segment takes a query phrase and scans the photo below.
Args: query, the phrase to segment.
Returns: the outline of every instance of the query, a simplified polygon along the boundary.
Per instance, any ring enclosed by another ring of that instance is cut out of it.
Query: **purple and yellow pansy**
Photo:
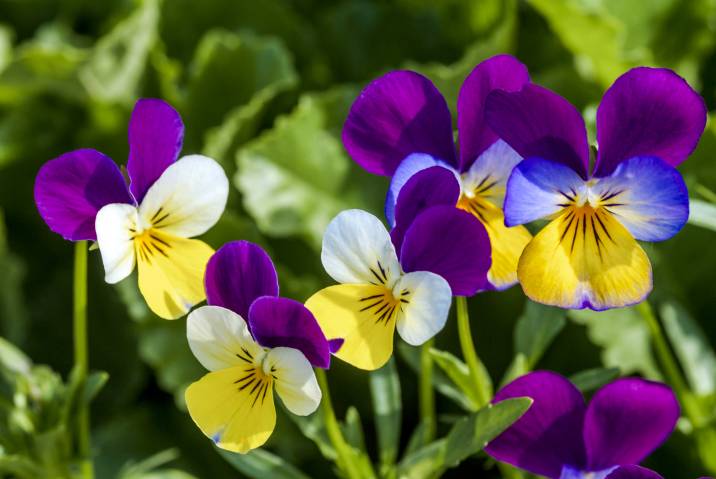
[[[129,187],[119,168],[109,157],[93,149],[76,150],[49,161],[39,170],[35,185],[35,201],[40,214],[51,230],[72,241],[95,240],[100,249],[107,283],[116,283],[127,278],[138,264],[139,287],[151,310],[162,318],[173,319],[183,316],[192,306],[205,299],[202,282],[206,264],[214,250],[203,242],[190,238],[203,234],[217,222],[224,210],[228,195],[228,179],[217,161],[201,155],[190,155],[177,159],[182,146],[184,127],[179,114],[166,102],[155,99],[141,99],[136,104],[129,123],[129,154],[127,172],[130,182]]]
[[[664,384],[636,378],[621,378],[597,390],[587,406],[580,391],[568,380],[558,374],[546,371],[536,371],[521,377],[502,388],[495,396],[493,403],[516,397],[531,397],[534,402],[528,411],[510,427],[486,446],[485,451],[495,459],[523,469],[533,474],[553,479],[659,479],[659,475],[638,465],[670,436],[680,415],[680,408],[673,391]]]
[[[394,333],[396,329],[403,340],[414,346],[421,345],[440,331],[446,322],[453,295],[471,295],[484,286],[490,265],[490,246],[485,228],[470,215],[455,208],[453,204],[445,205],[418,202],[406,201],[405,206],[400,201],[397,210],[399,225],[390,234],[381,221],[370,213],[360,210],[346,210],[331,221],[324,235],[321,257],[326,272],[340,284],[323,289],[307,300],[306,307],[312,311],[327,337],[344,339],[343,345],[334,355],[360,369],[373,370],[385,365],[392,353]],[[465,250],[461,246],[467,241],[472,242],[472,248]],[[419,188],[415,188],[416,198],[422,195]]]
[[[454,141],[451,115],[445,100],[429,79],[413,71],[393,71],[375,80],[364,89],[351,108],[343,130],[343,142],[350,156],[369,173],[392,177],[384,209],[391,228],[396,222],[396,207],[401,193],[407,182],[418,172],[437,166],[451,173],[450,177],[436,176],[435,182],[425,177],[424,189],[435,190],[445,187],[446,182],[452,182],[458,193],[453,205],[474,215],[486,227],[492,246],[492,263],[485,288],[505,289],[517,283],[517,261],[532,235],[522,226],[506,227],[502,209],[506,181],[514,166],[522,160],[521,156],[493,132],[484,119],[485,99],[494,90],[517,91],[529,83],[529,74],[525,66],[509,55],[498,55],[482,62],[467,76],[460,90],[457,103],[458,153]],[[458,247],[464,251],[475,247],[470,239]]]
[[[189,314],[187,322],[187,337],[192,352],[209,373],[188,387],[185,397],[189,414],[203,433],[223,449],[245,453],[264,444],[273,432],[276,420],[274,389],[290,413],[305,416],[315,411],[321,401],[321,392],[312,367],[329,368],[330,353],[340,347],[341,341],[328,341],[311,313],[302,303],[278,296],[279,289],[276,271],[268,254],[257,245],[244,241],[235,241],[222,246],[211,258],[207,266],[205,282],[208,305],[196,309]]]
[[[492,129],[524,159],[516,165],[508,181],[504,206],[505,224],[511,227],[546,218],[549,222],[530,242],[520,258],[517,273],[525,293],[536,302],[568,308],[589,308],[600,310],[631,305],[642,301],[652,289],[652,272],[649,258],[636,240],[653,242],[666,240],[678,232],[688,220],[689,208],[687,189],[677,167],[693,151],[705,127],[706,108],[702,98],[680,77],[670,70],[644,67],[633,69],[618,78],[605,94],[597,112],[597,135],[598,151],[592,168],[585,124],[579,112],[563,98],[539,85],[527,84],[519,92],[492,91],[486,99],[485,118]]]

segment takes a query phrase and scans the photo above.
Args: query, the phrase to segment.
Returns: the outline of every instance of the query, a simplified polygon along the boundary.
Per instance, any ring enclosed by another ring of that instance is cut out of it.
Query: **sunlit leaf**
[[[716,205],[697,199],[690,199],[690,209],[688,222],[693,225],[709,229],[716,232]]]
[[[434,348],[430,350],[431,357],[440,368],[461,391],[469,400],[475,411],[479,406],[479,394],[473,381],[468,368],[465,363],[452,354],[446,351],[441,351]],[[487,397],[492,397],[492,391],[486,391]],[[485,370],[483,376],[487,375]]]
[[[529,369],[534,368],[537,363],[547,349],[566,324],[566,315],[563,309],[542,305],[531,301],[527,301],[522,315],[518,320],[515,331],[515,349],[516,353],[525,355]]]
[[[272,478],[279,479],[310,479],[305,474],[289,463],[281,458],[263,449],[257,449],[245,454],[240,454],[222,450],[217,448],[217,451],[234,467],[243,474],[251,478],[258,479]]]
[[[392,467],[397,457],[399,444],[402,419],[402,402],[400,380],[396,367],[395,360],[391,358],[387,364],[369,375],[375,426],[377,432],[378,448],[382,470],[386,470]]]

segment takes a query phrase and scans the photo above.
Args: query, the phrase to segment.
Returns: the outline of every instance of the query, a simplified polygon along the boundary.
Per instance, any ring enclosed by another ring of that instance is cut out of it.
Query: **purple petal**
[[[396,251],[401,251],[404,235],[418,214],[431,206],[444,205],[455,206],[460,196],[460,186],[453,172],[440,166],[434,166],[416,173],[400,191],[395,211],[395,226],[391,231],[391,238],[395,247]]]
[[[137,202],[141,202],[150,186],[159,178],[166,168],[176,161],[182,146],[184,131],[184,126],[180,116],[168,103],[157,99],[139,99],[135,105],[129,124],[129,157],[127,165],[128,173],[131,181],[130,188]]]
[[[596,393],[587,409],[584,428],[584,440],[590,469],[597,470],[616,465],[638,464],[663,442],[672,433],[680,414],[678,402],[672,390],[667,385],[636,378],[624,378],[605,386]]]
[[[620,222],[637,240],[654,242],[669,239],[682,229],[689,217],[689,201],[687,188],[679,171],[658,157],[634,157],[620,163],[611,175],[600,179],[593,190],[603,198],[609,198],[605,205],[616,215]]]
[[[620,162],[635,156],[656,156],[673,166],[679,165],[694,150],[705,127],[707,112],[705,104],[700,95],[690,87],[686,81],[669,69],[640,67],[629,71],[616,80],[603,97],[597,113],[597,138],[599,149],[594,176],[605,176],[610,174]]]
[[[487,273],[491,264],[491,252],[489,238],[484,226],[473,215],[451,206],[434,206],[425,210],[417,216],[405,233],[400,256],[401,266],[405,272],[428,271],[442,276],[451,286],[453,295],[470,296],[487,285]]]
[[[51,230],[72,241],[87,240],[96,240],[95,219],[97,212],[105,205],[115,203],[133,203],[124,178],[116,164],[108,157],[98,151],[90,149],[82,149],[67,153],[44,164],[37,175],[34,188],[34,194],[36,205],[41,216]]]
[[[268,254],[258,245],[245,241],[233,241],[222,246],[210,259],[207,265],[205,276],[205,287],[208,304],[225,307],[239,314],[243,318],[247,320],[250,306],[258,297],[267,296],[278,296],[279,288],[276,270]]]
[[[580,469],[585,465],[585,456],[582,438],[582,428],[585,411],[585,404],[581,393],[565,378],[555,373],[544,371],[535,371],[515,380],[500,390],[495,396],[493,403],[516,397],[531,397],[534,402],[528,411],[508,429],[486,446],[485,451],[497,460],[508,463],[536,474],[559,479],[564,464]]]
[[[340,349],[344,343],[344,339],[342,338],[337,338],[335,339],[331,339],[328,341],[329,347],[330,352],[333,354],[337,353]]]
[[[586,130],[582,116],[567,100],[545,88],[532,84],[527,84],[518,92],[493,91],[487,97],[485,109],[486,120],[492,130],[524,158],[537,157],[561,163],[573,169],[583,178],[588,178],[589,152]]]
[[[251,306],[249,313],[249,326],[254,337],[260,345],[271,348],[280,347],[287,347],[299,350],[303,353],[312,365],[326,369],[330,366],[330,352],[329,344],[315,318],[311,312],[302,304],[291,299],[267,296],[256,299]]]
[[[393,174],[386,197],[384,212],[388,223],[392,228],[395,224],[395,208],[400,191],[410,178],[419,171],[435,166],[441,166],[454,172],[458,175],[457,171],[446,163],[436,159],[428,154],[416,153],[410,155],[403,160]]]
[[[606,479],[663,479],[663,477],[654,471],[637,465],[627,465],[619,467],[609,474]]]
[[[351,157],[369,173],[391,176],[402,160],[412,153],[425,153],[452,165],[456,165],[451,116],[445,100],[429,79],[413,71],[393,71],[371,82],[361,93],[352,106],[345,123],[342,136],[345,147]]]
[[[517,91],[530,81],[527,68],[514,57],[504,54],[491,57],[477,65],[465,80],[459,92],[457,108],[458,114],[458,135],[460,150],[459,168],[461,172],[467,171],[476,159],[491,145],[500,138],[486,124],[484,116],[485,101],[489,93],[496,89],[508,91]]]

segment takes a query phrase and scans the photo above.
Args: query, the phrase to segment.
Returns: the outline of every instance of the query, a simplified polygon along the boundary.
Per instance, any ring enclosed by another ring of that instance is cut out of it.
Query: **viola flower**
[[[610,383],[596,392],[588,406],[577,388],[565,378],[555,373],[544,371],[537,371],[518,378],[500,390],[493,400],[493,404],[512,397],[531,397],[534,402],[531,407],[520,419],[487,445],[485,451],[495,459],[551,479],[659,479],[659,475],[647,469],[635,467],[666,440],[673,431],[680,414],[678,402],[672,390],[666,385],[636,378],[623,378]]]
[[[129,123],[129,155],[127,170],[130,182],[128,186],[119,168],[110,158],[95,150],[83,149],[67,153],[46,163],[37,174],[34,193],[38,211],[51,230],[72,241],[87,240],[97,241],[105,268],[105,280],[109,283],[116,283],[129,276],[138,264],[139,288],[152,311],[162,318],[173,319],[183,316],[191,307],[204,299],[202,280],[207,262],[214,250],[203,242],[189,238],[203,234],[218,221],[226,205],[228,194],[228,179],[217,162],[202,155],[189,155],[177,160],[183,141],[184,126],[178,113],[164,101],[153,99],[141,99],[136,104]]]
[[[628,306],[642,301],[652,289],[652,272],[649,259],[636,240],[653,242],[666,240],[678,232],[689,218],[688,190],[676,168],[696,147],[706,121],[706,108],[702,98],[679,76],[667,69],[635,68],[617,79],[605,94],[597,111],[597,141],[599,149],[591,174],[589,166],[590,152],[584,121],[578,111],[561,97],[546,89],[530,84],[518,92],[493,91],[486,100],[486,118],[492,129],[525,159],[516,166],[508,182],[505,203],[505,223],[509,226],[520,225],[544,218],[550,220],[524,250],[519,262],[518,277],[526,294],[535,302],[575,309],[588,307],[597,310]]]
[[[484,285],[487,272],[490,266],[489,241],[484,227],[470,215],[451,206],[438,205],[421,210],[409,224],[404,233],[394,235],[401,242],[398,249],[391,241],[391,236],[378,218],[362,210],[344,210],[332,220],[324,234],[321,258],[326,272],[340,284],[323,289],[307,300],[306,307],[312,311],[327,337],[344,339],[343,346],[334,354],[339,358],[361,369],[374,370],[385,364],[392,354],[395,328],[404,341],[415,346],[422,344],[442,329],[446,321],[453,294],[470,295]],[[469,240],[474,244],[469,250],[461,247]],[[406,217],[416,213],[405,210]]]
[[[309,415],[317,409],[321,399],[321,392],[312,367],[329,368],[331,351],[340,346],[340,342],[328,342],[311,313],[299,302],[280,297],[276,271],[268,254],[257,245],[244,241],[235,241],[225,245],[214,254],[207,265],[205,282],[208,305],[198,308],[189,314],[187,322],[187,337],[192,352],[209,373],[188,387],[185,396],[188,412],[201,431],[223,449],[245,453],[264,444],[274,430],[276,418],[273,395],[274,389],[288,410],[297,415]]]
[[[459,194],[454,205],[472,214],[481,221],[487,230],[492,246],[492,266],[488,274],[489,282],[486,287],[502,290],[516,284],[518,258],[532,237],[524,226],[506,227],[502,210],[506,180],[514,167],[522,158],[494,133],[484,121],[484,102],[489,93],[496,89],[517,91],[530,81],[526,66],[509,55],[498,55],[482,62],[468,75],[459,92],[457,114],[459,156],[455,149],[451,115],[445,100],[429,79],[413,71],[393,71],[375,80],[366,87],[352,105],[343,130],[343,142],[350,156],[369,173],[392,177],[385,205],[385,215],[391,227],[395,226],[395,209],[401,190],[414,174],[429,167],[439,166],[452,172]],[[465,251],[474,245],[469,241],[459,247]],[[426,188],[436,191],[438,184],[425,184]]]

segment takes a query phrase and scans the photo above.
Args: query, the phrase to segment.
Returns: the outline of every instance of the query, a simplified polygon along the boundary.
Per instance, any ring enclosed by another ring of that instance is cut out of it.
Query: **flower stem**
[[[489,403],[490,398],[487,392],[489,390],[488,386],[484,384],[482,372],[483,366],[475,350],[470,325],[467,302],[466,298],[461,296],[456,296],[457,318],[459,339],[464,359],[468,367],[473,382],[475,386],[476,395],[479,408]]]
[[[321,405],[323,410],[326,429],[328,435],[336,451],[337,457],[337,464],[343,471],[348,479],[361,479],[361,475],[355,464],[350,447],[346,442],[341,431],[340,426],[336,418],[332,403],[326,374],[323,369],[316,368],[315,372],[322,394],[322,398]]]
[[[420,355],[419,397],[419,402],[421,422],[426,425],[425,436],[425,443],[431,442],[435,437],[437,426],[435,411],[435,397],[432,383],[433,371],[433,362],[430,353],[434,340],[432,338],[422,345]]]
[[[87,255],[88,247],[86,241],[78,241],[75,245],[73,297],[73,320],[75,373],[80,384],[84,386],[87,377],[88,369],[87,311]],[[88,406],[84,401],[80,400],[78,406],[77,443],[80,460],[80,476],[84,479],[93,479],[94,473],[91,455],[90,432],[90,422]]]

